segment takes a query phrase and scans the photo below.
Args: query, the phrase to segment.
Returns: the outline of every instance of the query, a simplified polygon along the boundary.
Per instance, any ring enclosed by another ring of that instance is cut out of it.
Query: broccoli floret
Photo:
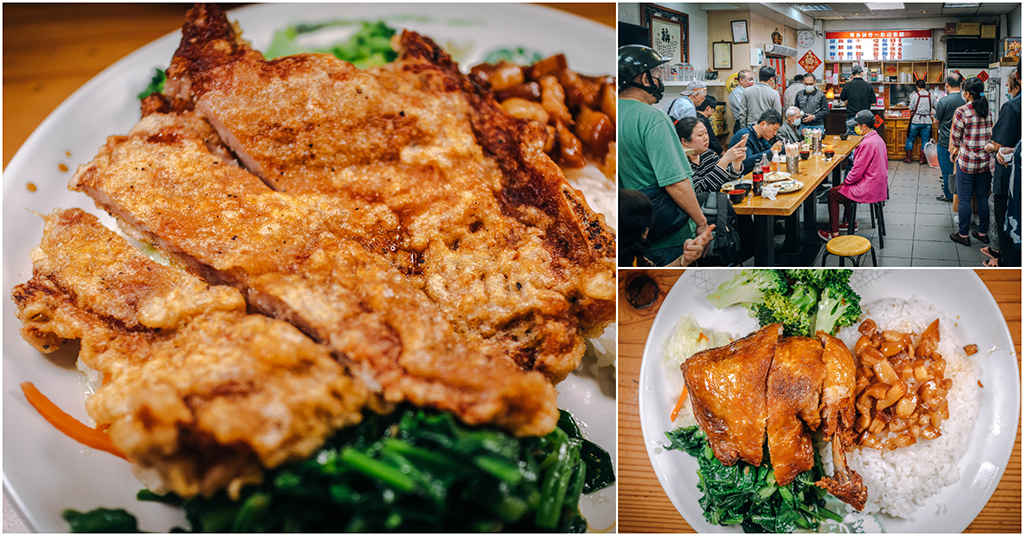
[[[793,291],[789,298],[799,309],[805,312],[810,312],[818,302],[819,296],[819,292],[814,286],[803,284],[798,284],[792,287]]]
[[[770,323],[782,323],[784,328],[784,336],[811,336],[814,316],[812,310],[807,308],[803,300],[797,301],[792,300],[790,296],[780,293],[764,293],[764,303],[759,310],[759,321],[762,327]],[[770,318],[766,311],[771,311]]]
[[[775,270],[742,270],[739,274],[719,285],[713,293],[708,297],[708,301],[718,309],[737,304],[749,305],[763,303],[765,292],[776,292],[783,293],[787,291],[788,287],[787,281],[782,272]]]
[[[855,324],[861,316],[860,297],[847,286],[834,285],[822,292],[814,324],[815,331],[822,331],[833,334],[838,328]]]

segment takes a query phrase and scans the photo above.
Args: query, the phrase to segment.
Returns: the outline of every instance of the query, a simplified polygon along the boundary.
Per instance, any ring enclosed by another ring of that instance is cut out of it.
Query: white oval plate
[[[970,446],[958,465],[962,476],[958,482],[943,489],[915,510],[912,519],[899,519],[882,514],[876,517],[884,531],[898,533],[919,532],[930,533],[961,532],[971,523],[986,504],[999,483],[1014,445],[1020,410],[1020,377],[1012,338],[997,304],[982,281],[974,272],[965,270],[855,270],[851,282],[865,304],[884,298],[918,298],[931,302],[957,322],[953,330],[961,344],[977,343],[980,352],[971,358],[978,364],[979,378],[983,384],[978,417],[970,437]],[[736,305],[719,311],[705,299],[717,285],[736,274],[731,270],[689,270],[684,272],[668,294],[652,325],[645,347],[640,371],[639,412],[645,445],[655,472],[665,492],[684,519],[698,532],[741,532],[741,528],[712,525],[706,522],[698,501],[702,494],[697,489],[697,460],[682,451],[663,449],[668,442],[664,432],[674,429],[668,415],[679,394],[669,392],[662,371],[662,340],[671,333],[679,317],[693,313],[701,326],[740,336],[758,329],[757,321]]]
[[[79,207],[99,216],[113,230],[114,222],[85,195],[67,191],[66,185],[76,167],[91,160],[108,135],[125,134],[140,118],[137,94],[144,89],[156,68],[166,68],[181,38],[178,31],[139,49],[96,76],[60,105],[26,141],[4,171],[3,258],[4,265],[3,336],[3,490],[29,529],[44,532],[66,532],[69,526],[59,517],[62,509],[124,508],[138,516],[142,530],[164,532],[175,526],[186,526],[180,510],[158,504],[136,501],[135,494],[142,487],[122,460],[81,446],[47,424],[25,401],[18,383],[30,380],[57,405],[83,422],[89,422],[83,408],[83,392],[74,363],[78,351],[71,349],[44,357],[22,340],[9,291],[32,276],[30,252],[40,241],[43,221],[28,210],[46,214],[57,208]],[[588,75],[615,74],[615,29],[559,11],[530,5],[331,4],[254,5],[229,11],[229,18],[238,21],[246,38],[262,51],[268,47],[275,31],[295,23],[335,20],[384,19],[394,27],[418,30],[448,49],[466,71],[496,48],[524,46],[545,56],[564,52],[572,69]],[[591,345],[582,368],[558,386],[558,403],[580,419],[585,434],[616,457],[616,425],[614,367],[596,368],[593,346],[602,346],[603,353],[614,352],[614,327]],[[616,485],[582,498],[581,507],[593,530],[608,531],[614,526]],[[34,194],[27,191],[29,181],[39,188]],[[73,171],[59,172],[58,164],[64,163]]]

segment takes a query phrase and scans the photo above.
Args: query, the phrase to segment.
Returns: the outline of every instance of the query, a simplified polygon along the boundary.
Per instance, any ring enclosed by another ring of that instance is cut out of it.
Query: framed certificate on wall
[[[713,42],[713,70],[732,70],[732,42]]]
[[[689,41],[688,15],[680,12],[652,4],[641,4],[642,23],[650,29],[651,47],[663,57],[669,59],[671,64],[689,62]]]
[[[743,20],[738,21],[731,21],[731,26],[733,39],[733,43],[738,44],[744,44],[749,43],[749,40],[747,28],[747,21]]]

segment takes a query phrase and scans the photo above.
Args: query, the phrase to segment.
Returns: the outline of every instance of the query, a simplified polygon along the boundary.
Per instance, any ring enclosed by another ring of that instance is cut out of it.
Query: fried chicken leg
[[[834,471],[833,477],[824,477],[817,482],[818,486],[826,489],[833,495],[859,510],[863,510],[867,499],[867,490],[861,477],[846,465],[845,448],[850,443],[854,431],[856,380],[856,364],[850,351],[841,340],[820,331],[815,334],[821,342],[824,350],[822,355],[826,370],[822,401],[824,405],[823,414],[824,429],[822,431],[832,444]]]
[[[821,418],[821,389],[825,378],[826,368],[821,359],[822,347],[818,341],[805,337],[790,337],[779,340],[767,379],[767,437],[771,461],[777,483],[781,486],[789,484],[801,473],[814,467],[814,449],[809,431],[818,428]]]
[[[754,465],[761,465],[768,413],[766,406],[766,381],[782,328],[781,324],[771,324],[748,336],[723,347],[710,349],[696,354],[683,363],[682,370],[696,419],[705,432],[716,457],[725,465],[734,465],[739,459]]]

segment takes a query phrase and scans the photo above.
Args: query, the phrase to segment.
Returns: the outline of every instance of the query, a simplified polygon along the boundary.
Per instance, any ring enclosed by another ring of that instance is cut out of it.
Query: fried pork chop
[[[450,411],[470,425],[492,423],[520,436],[546,434],[555,427],[558,417],[554,386],[539,372],[522,370],[509,356],[486,341],[468,340],[455,331],[439,310],[406,276],[356,241],[335,235],[317,199],[296,197],[270,189],[260,179],[226,159],[217,148],[218,137],[208,123],[189,112],[147,115],[125,136],[112,136],[91,163],[81,166],[68,187],[88,193],[103,208],[120,219],[138,238],[154,244],[211,282],[231,284],[241,290],[255,310],[292,323],[333,350],[337,357],[370,374],[389,403],[405,401]]]
[[[110,425],[109,434],[116,447],[125,454],[142,480],[157,490],[170,490],[181,496],[210,495],[225,487],[235,495],[244,484],[261,481],[263,469],[308,457],[337,429],[359,422],[368,397],[366,385],[350,376],[324,346],[315,343],[289,324],[260,315],[248,315],[242,294],[228,286],[211,286],[179,269],[158,265],[82,210],[58,210],[46,218],[43,240],[33,254],[33,278],[13,290],[24,338],[43,353],[55,351],[63,340],[81,339],[80,360],[105,376],[102,386],[87,400],[86,410],[98,425]]]
[[[614,238],[601,215],[594,214],[543,150],[544,128],[507,115],[479,78],[463,75],[448,55],[429,39],[407,31],[400,38],[401,59],[385,67],[361,70],[328,54],[301,54],[268,61],[246,43],[217,6],[199,4],[188,13],[180,46],[170,65],[166,94],[179,109],[190,107],[210,122],[247,169],[280,193],[316,199],[328,228],[339,237],[354,240],[405,275],[466,340],[484,340],[513,358],[521,368],[540,371],[556,383],[577,367],[584,351],[584,336],[597,336],[614,317]]]

